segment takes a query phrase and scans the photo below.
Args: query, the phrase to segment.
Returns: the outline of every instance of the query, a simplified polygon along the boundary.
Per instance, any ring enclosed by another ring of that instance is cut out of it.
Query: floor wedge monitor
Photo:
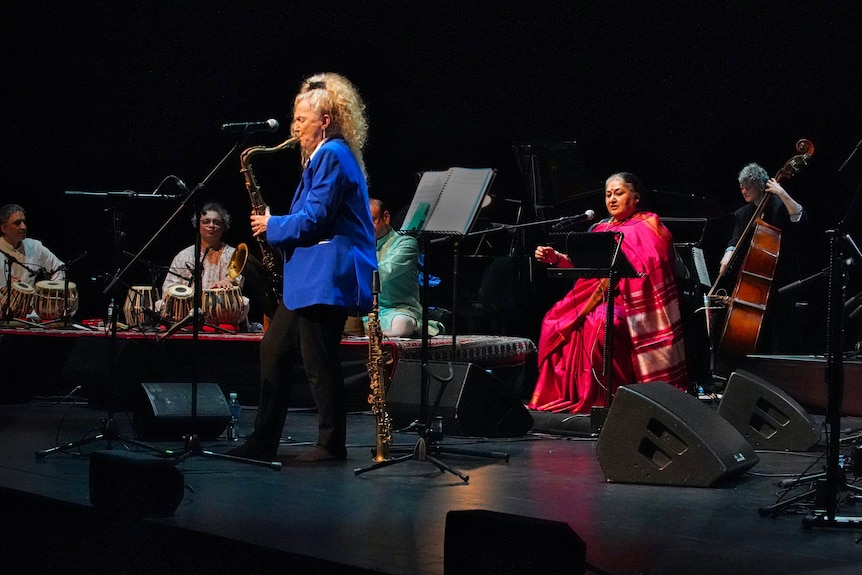
[[[518,437],[527,433],[533,425],[533,419],[526,407],[502,381],[475,364],[452,362],[428,362],[428,395],[427,406],[430,412],[439,396],[439,404],[434,414],[443,418],[443,434],[452,435],[498,437]],[[387,398],[388,407],[395,428],[403,428],[420,419],[421,412],[422,362],[415,360],[399,360],[396,366]]]
[[[763,449],[797,451],[806,451],[818,443],[821,435],[817,424],[797,402],[781,389],[758,376],[744,370],[736,370],[730,375],[722,398],[718,408],[718,414],[734,426],[755,449]]]
[[[567,523],[556,521],[478,509],[448,511],[446,517],[444,543],[444,575],[472,575],[490,573],[497,575],[516,574],[540,574],[544,575],[561,574],[573,575],[586,573],[586,544]]]
[[[745,472],[760,461],[752,447],[738,431],[711,408],[692,396],[665,383],[656,382],[622,386],[617,391],[596,445],[597,457],[608,482],[704,487],[712,487],[723,483]]]
[[[137,400],[133,418],[133,427],[138,436],[143,439],[158,440],[180,439],[187,435],[198,435],[201,439],[208,440],[216,439],[226,428],[230,420],[230,414],[226,399],[218,383],[199,383],[195,386],[191,383],[141,383],[142,392]],[[197,402],[194,414],[192,407],[192,395],[193,387],[197,387]]]

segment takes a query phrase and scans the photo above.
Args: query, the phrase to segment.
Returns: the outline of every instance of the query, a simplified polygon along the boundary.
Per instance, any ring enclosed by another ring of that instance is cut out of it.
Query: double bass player
[[[762,321],[757,347],[749,352],[798,353],[801,340],[800,322],[804,322],[808,304],[797,299],[804,294],[792,292],[782,294],[780,288],[804,276],[802,265],[800,243],[808,237],[807,213],[803,206],[790,195],[777,178],[771,178],[763,167],[755,163],[749,163],[738,173],[739,187],[746,204],[734,211],[735,225],[720,264],[720,275],[727,273],[734,279],[739,275],[742,259],[734,250],[748,250],[752,241],[750,233],[742,237],[762,202],[764,206],[759,216],[764,222],[780,231],[780,250],[775,254],[778,260],[773,282],[773,287]]]

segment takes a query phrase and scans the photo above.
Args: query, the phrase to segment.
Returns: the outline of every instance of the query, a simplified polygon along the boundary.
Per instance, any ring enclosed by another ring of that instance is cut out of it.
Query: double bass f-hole
[[[726,300],[727,310],[719,345],[719,354],[734,357],[741,357],[755,350],[760,334],[761,326],[772,290],[781,245],[781,230],[763,220],[772,193],[765,192],[760,200],[739,241],[735,247],[733,255],[726,269],[730,269],[734,260],[743,259],[732,295],[728,298],[719,298],[714,294],[723,275],[719,275],[709,293],[708,299]],[[806,139],[801,139],[795,144],[798,154],[791,157],[777,173],[775,178],[780,184],[796,176],[807,165],[814,152],[813,143]]]

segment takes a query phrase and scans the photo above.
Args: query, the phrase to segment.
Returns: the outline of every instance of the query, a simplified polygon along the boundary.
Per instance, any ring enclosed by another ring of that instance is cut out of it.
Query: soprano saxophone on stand
[[[371,394],[367,398],[376,419],[376,448],[374,461],[381,462],[389,459],[392,439],[391,430],[392,423],[387,406],[387,394],[389,379],[388,369],[392,363],[392,356],[383,349],[383,336],[379,321],[378,313],[379,275],[375,269],[372,279],[372,309],[368,316],[367,328],[369,340],[369,357],[367,368],[369,374]]]
[[[255,146],[247,148],[240,154],[241,172],[244,177],[251,204],[251,213],[255,215],[261,215],[265,214],[267,206],[262,197],[250,163],[252,156],[259,154],[267,154],[282,151],[297,144],[299,138],[291,137],[275,147]],[[268,242],[264,233],[256,236],[261,253],[261,263],[267,275],[267,297],[273,311],[281,299],[283,280],[282,256],[280,252],[276,252]]]

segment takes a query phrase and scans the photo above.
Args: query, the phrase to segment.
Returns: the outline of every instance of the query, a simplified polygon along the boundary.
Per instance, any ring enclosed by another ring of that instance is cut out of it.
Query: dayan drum
[[[243,310],[243,301],[241,287],[235,286],[230,288],[223,288],[203,290],[202,297],[202,305],[205,321],[215,324],[238,324],[242,316]]]
[[[78,311],[78,291],[75,283],[68,281],[68,290],[65,280],[44,280],[35,283],[34,308],[38,316],[45,321],[55,320],[63,317],[67,304],[70,317]]]
[[[162,310],[162,316],[173,322],[178,322],[185,318],[191,310],[193,299],[193,291],[192,287],[176,284],[169,287],[165,293],[164,304]]]
[[[33,310],[34,289],[30,284],[20,281],[16,281],[11,283],[11,290],[7,290],[6,286],[2,286],[3,302],[3,307],[2,312],[5,313],[6,309],[6,298],[9,297],[9,309],[12,317],[17,318],[24,318]]]
[[[158,300],[158,292],[151,286],[130,286],[124,306],[124,315],[127,323],[130,327],[143,326],[148,324],[146,310],[154,310],[155,300]]]

